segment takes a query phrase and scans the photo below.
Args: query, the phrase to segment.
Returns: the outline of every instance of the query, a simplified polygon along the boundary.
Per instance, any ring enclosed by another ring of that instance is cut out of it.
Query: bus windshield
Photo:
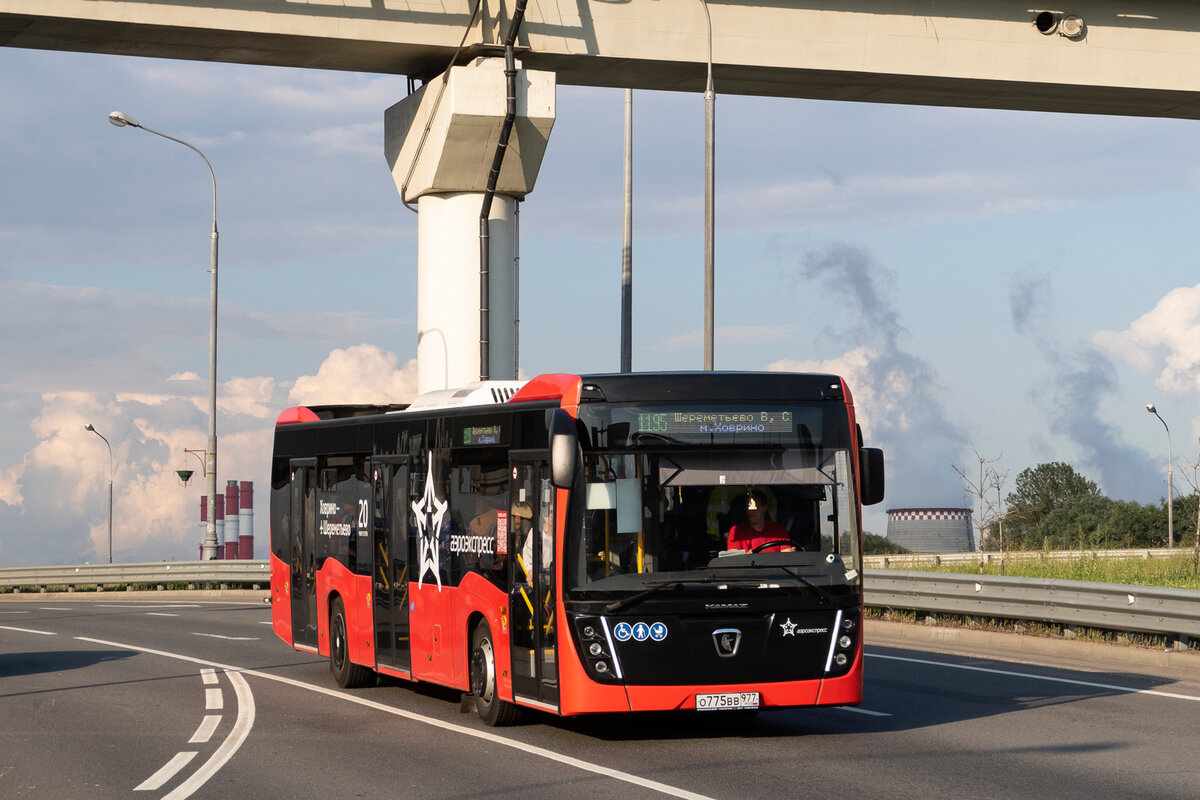
[[[712,582],[779,580],[859,592],[861,561],[848,423],[844,407],[816,403],[802,406],[661,408],[644,406],[615,406],[581,409],[580,419],[588,426],[592,446],[585,448],[585,483],[566,545],[568,594],[579,599],[600,599],[667,585]]]

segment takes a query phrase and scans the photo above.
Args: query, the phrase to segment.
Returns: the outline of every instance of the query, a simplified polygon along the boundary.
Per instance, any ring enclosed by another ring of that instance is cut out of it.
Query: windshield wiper
[[[833,596],[826,590],[813,583],[797,572],[795,572],[786,565],[776,565],[810,589],[826,604],[831,608],[835,605]]]
[[[663,434],[648,432],[636,432],[629,437],[630,443],[635,446],[651,443],[656,444],[686,445],[690,443],[678,438]]]
[[[701,585],[717,582],[715,576],[708,576],[704,578],[692,579],[677,579],[655,584],[643,590],[608,604],[605,608],[606,612],[610,614],[617,613],[639,603],[647,597],[667,588],[678,588],[688,585]]]

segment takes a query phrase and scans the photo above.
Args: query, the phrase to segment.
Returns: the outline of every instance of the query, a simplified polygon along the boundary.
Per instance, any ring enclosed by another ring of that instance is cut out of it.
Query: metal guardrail
[[[1066,561],[1093,558],[1104,560],[1141,560],[1166,557],[1174,555],[1190,554],[1190,548],[1141,548],[1137,549],[1108,549],[1053,551],[1004,551],[1003,560],[1008,563],[1036,561]],[[917,553],[890,555],[872,555],[864,557],[864,567],[869,568],[914,569],[959,564],[976,564],[982,560],[985,564],[996,564],[1001,562],[1001,553],[994,551],[978,552],[932,553]]]
[[[865,604],[871,607],[900,609],[1030,621],[1039,621],[1120,631],[1160,634],[1169,636],[1200,637],[1200,591],[1050,579],[1035,579],[998,576],[865,569]]]
[[[183,583],[192,586],[243,584],[269,585],[270,577],[268,562],[251,560],[164,562],[136,564],[105,564],[66,566],[8,568],[0,569],[0,587],[13,587],[43,590],[52,586],[111,585],[127,585],[148,584],[158,586]]]
[[[1001,576],[871,569],[865,570],[865,603],[872,607],[1044,622],[1173,636],[1200,637],[1200,591],[1049,579],[1014,578]],[[92,585],[149,585],[186,584],[194,587],[238,584],[269,585],[269,562],[234,560],[15,568],[0,569],[0,586],[44,591],[46,587]]]

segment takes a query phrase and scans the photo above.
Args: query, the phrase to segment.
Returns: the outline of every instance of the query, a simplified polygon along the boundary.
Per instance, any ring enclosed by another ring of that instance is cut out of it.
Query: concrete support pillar
[[[406,203],[415,202],[418,213],[418,393],[460,387],[481,377],[480,336],[486,332],[490,353],[489,378],[512,379],[518,374],[515,204],[533,189],[555,115],[555,83],[553,73],[516,69],[514,82],[515,116],[505,157],[495,181],[495,193],[489,215],[489,331],[481,332],[480,219],[491,168],[508,107],[508,80],[503,59],[489,58],[449,70],[385,112],[385,152],[397,187]]]
[[[418,199],[417,346],[418,392],[463,386],[480,378],[480,255],[479,228],[482,194],[475,192],[425,194]],[[491,379],[515,379],[517,367],[515,328],[517,289],[515,275],[516,242],[513,220],[517,200],[512,196],[496,194],[490,212],[490,319],[489,326]]]

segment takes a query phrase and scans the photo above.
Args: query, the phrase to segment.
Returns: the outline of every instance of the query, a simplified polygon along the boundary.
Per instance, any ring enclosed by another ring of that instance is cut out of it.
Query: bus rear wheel
[[[520,715],[520,708],[499,698],[497,688],[495,650],[489,626],[486,622],[480,622],[473,631],[470,661],[470,684],[477,712],[482,721],[489,726],[504,726],[516,722]]]
[[[351,662],[348,651],[348,634],[343,601],[339,598],[334,598],[330,614],[330,670],[338,685],[343,688],[355,688],[365,685],[371,677],[371,670]]]

